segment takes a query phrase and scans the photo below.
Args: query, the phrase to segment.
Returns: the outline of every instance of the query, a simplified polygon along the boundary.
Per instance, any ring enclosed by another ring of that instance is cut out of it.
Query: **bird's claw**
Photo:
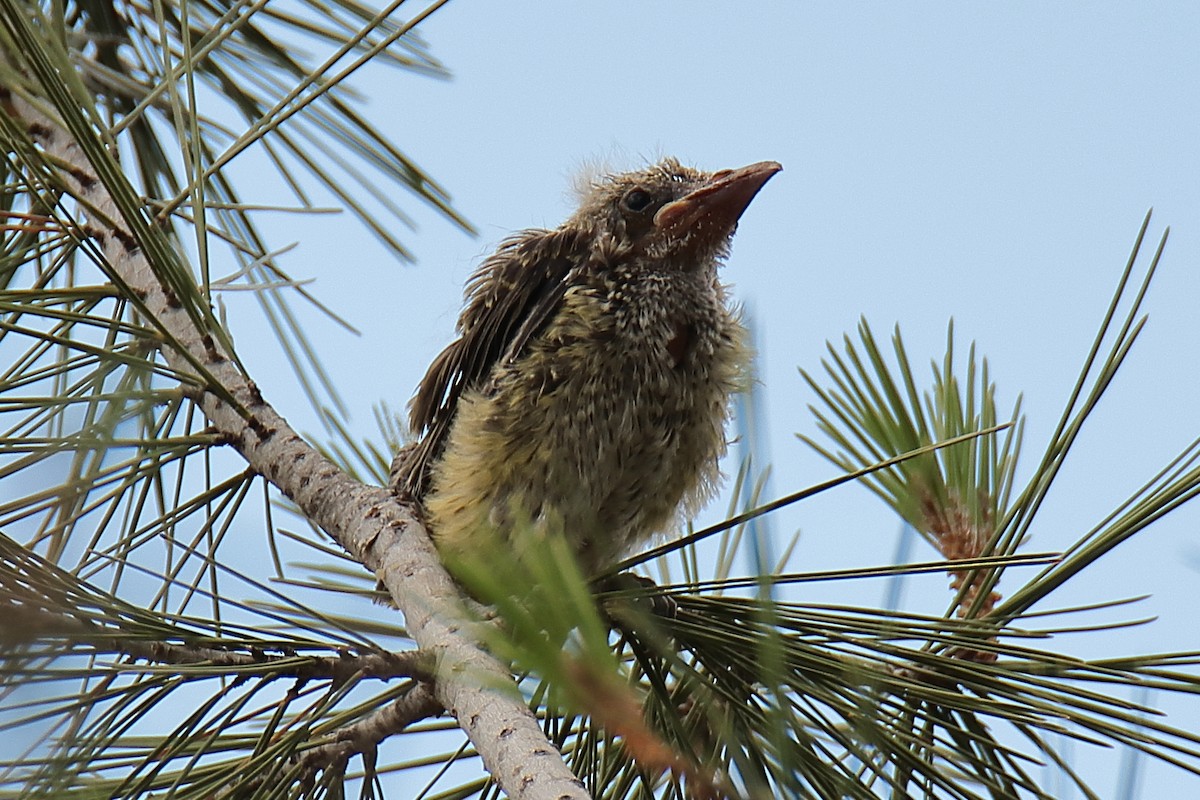
[[[601,592],[606,593],[610,592],[625,595],[610,599],[605,602],[606,608],[623,601],[630,602],[642,610],[656,617],[674,620],[678,614],[678,604],[670,595],[663,593],[659,586],[650,578],[626,572],[611,576],[600,582],[596,588]]]

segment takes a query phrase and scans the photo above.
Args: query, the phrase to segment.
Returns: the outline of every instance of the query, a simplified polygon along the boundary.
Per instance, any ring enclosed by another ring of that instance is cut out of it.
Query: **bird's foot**
[[[646,577],[626,572],[611,576],[599,582],[596,587],[599,592],[609,592],[618,593],[617,597],[606,600],[605,604],[606,610],[622,602],[629,602],[642,611],[661,618],[674,619],[678,613],[678,604],[670,595],[664,594],[654,581]]]

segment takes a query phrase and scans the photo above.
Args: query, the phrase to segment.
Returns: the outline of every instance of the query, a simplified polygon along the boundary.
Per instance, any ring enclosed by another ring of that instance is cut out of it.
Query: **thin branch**
[[[118,653],[153,663],[185,665],[200,664],[223,668],[244,669],[307,680],[327,679],[339,685],[356,676],[384,679],[403,677],[433,680],[435,676],[435,659],[420,650],[358,653],[350,650],[335,656],[302,655],[273,644],[274,649],[285,649],[285,655],[274,655],[248,643],[236,643],[227,647],[193,644],[178,644],[158,639],[123,635],[119,629],[104,626],[69,614],[30,608],[20,604],[0,603],[0,616],[5,620],[0,629],[0,643],[13,644],[13,632],[19,632],[21,642],[61,639],[72,645],[84,645],[98,653]]]
[[[377,745],[390,736],[401,733],[411,724],[441,714],[444,710],[431,686],[425,683],[418,683],[402,696],[363,719],[340,729],[325,742],[305,752],[300,761],[304,774],[303,781],[310,782],[318,770],[344,772],[349,759],[361,754],[366,764],[373,764]]]

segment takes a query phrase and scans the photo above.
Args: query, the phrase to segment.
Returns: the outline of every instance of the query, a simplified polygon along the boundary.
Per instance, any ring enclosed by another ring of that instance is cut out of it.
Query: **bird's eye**
[[[624,208],[632,212],[637,213],[644,211],[649,207],[653,199],[651,195],[645,190],[638,188],[634,188],[627,192],[622,199],[621,203]]]

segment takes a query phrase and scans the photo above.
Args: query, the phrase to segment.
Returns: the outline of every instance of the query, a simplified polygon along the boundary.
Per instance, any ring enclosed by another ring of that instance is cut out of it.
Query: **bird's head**
[[[642,256],[683,269],[692,269],[714,262],[725,255],[739,219],[761,187],[783,167],[774,161],[759,162],[738,169],[707,172],[688,167],[670,158],[641,170],[607,176],[588,184],[580,208],[566,225],[589,230],[598,246],[635,257]]]

